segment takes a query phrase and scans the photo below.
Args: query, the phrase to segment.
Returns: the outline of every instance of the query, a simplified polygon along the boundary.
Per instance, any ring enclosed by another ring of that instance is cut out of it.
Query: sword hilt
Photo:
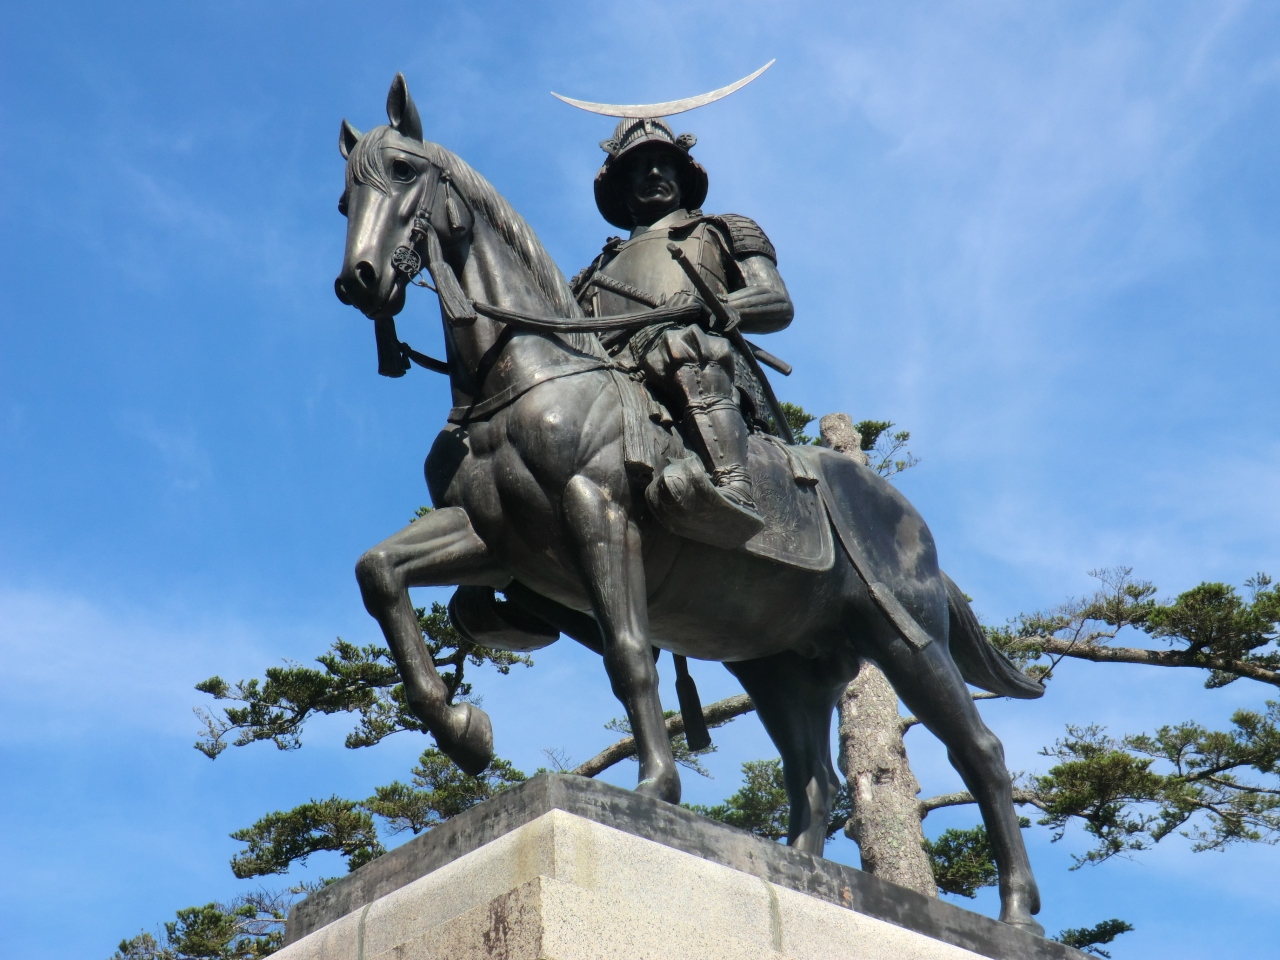
[[[696,267],[689,259],[683,249],[673,242],[668,242],[667,249],[671,256],[680,266],[692,283],[696,291],[718,321],[723,332],[727,332],[734,329],[742,318],[718,297],[711,289]]]

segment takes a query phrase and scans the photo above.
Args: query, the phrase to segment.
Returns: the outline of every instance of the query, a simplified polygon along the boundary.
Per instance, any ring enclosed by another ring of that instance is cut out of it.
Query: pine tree
[[[1095,725],[1072,726],[1041,754],[1052,762],[1047,771],[1015,782],[1015,802],[1038,811],[1037,823],[1059,841],[1070,823],[1080,823],[1094,842],[1072,869],[1140,852],[1176,834],[1189,838],[1195,851],[1280,839],[1280,702],[1268,700],[1257,709],[1236,711],[1227,730],[1216,731],[1190,720],[1169,724],[1148,733],[1114,735]],[[1264,573],[1245,582],[1245,595],[1225,583],[1203,583],[1168,601],[1158,601],[1156,587],[1121,570],[1096,572],[1101,587],[1094,595],[987,630],[991,641],[1029,675],[1047,683],[1069,661],[1203,669],[1210,690],[1243,680],[1280,686],[1280,591]],[[980,824],[926,839],[921,825],[931,810],[974,803],[964,791],[919,800],[902,738],[916,720],[898,715],[896,698],[880,671],[868,663],[840,701],[840,761],[848,782],[840,791],[827,837],[842,829],[861,846],[864,870],[925,893],[970,896],[997,881],[985,830]],[[367,748],[402,730],[424,730],[407,706],[400,677],[385,645],[358,646],[339,639],[310,667],[292,663],[266,669],[264,678],[228,683],[216,676],[196,685],[222,708],[196,710],[205,728],[195,748],[214,760],[228,748],[269,740],[282,750],[298,749],[306,722],[315,715],[351,713],[357,722],[345,739],[349,749]],[[328,797],[269,814],[231,835],[246,845],[230,864],[237,877],[280,875],[320,850],[338,852],[352,870],[386,852],[383,840],[407,830],[418,835],[527,777],[500,757],[480,777],[465,776],[441,752],[429,747],[410,772],[410,781],[378,786],[363,800]],[[282,894],[263,894],[181,910],[158,936],[145,932],[121,943],[112,960],[255,960],[279,949],[288,899],[307,890],[296,886]],[[814,419],[797,405],[783,405],[799,442],[825,442],[890,477],[920,462],[906,447],[911,435],[888,422],[824,418],[821,441],[803,432]],[[779,759],[744,763],[742,787],[723,803],[693,810],[773,841],[785,836],[788,812]],[[466,669],[490,663],[503,676],[530,657],[478,647],[456,633],[442,604],[417,610],[424,639],[453,699],[473,697]],[[593,777],[636,752],[626,721],[614,720],[607,729],[628,735],[577,767],[553,750],[547,753],[554,768]],[[1102,948],[1133,927],[1112,918],[1090,927],[1063,930],[1056,940],[1107,958]],[[705,707],[706,722],[713,729],[753,710],[749,697],[738,695]],[[679,763],[704,775],[698,756],[683,741],[683,717],[668,711],[666,725]],[[1145,637],[1158,646],[1122,646],[1114,642],[1128,636]]]

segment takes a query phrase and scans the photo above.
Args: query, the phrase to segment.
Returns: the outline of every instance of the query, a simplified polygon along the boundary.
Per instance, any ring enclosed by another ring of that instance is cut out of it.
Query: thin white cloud
[[[189,425],[181,428],[161,427],[150,413],[133,411],[120,414],[115,420],[122,432],[145,443],[159,459],[165,480],[173,489],[189,492],[206,485],[212,480],[213,474],[210,456],[198,437],[194,428]]]
[[[74,592],[0,586],[0,744],[72,742],[97,737],[190,737],[194,742],[197,725],[190,708],[201,698],[192,685],[213,674],[253,675],[280,656],[279,645],[288,637],[228,619],[221,622],[203,617],[197,604],[173,604],[160,597],[145,609],[93,599]]]

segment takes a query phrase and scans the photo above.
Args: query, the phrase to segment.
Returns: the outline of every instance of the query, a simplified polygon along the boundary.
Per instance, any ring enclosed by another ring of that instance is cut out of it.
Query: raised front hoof
[[[637,793],[673,804],[679,804],[682,791],[678,771],[672,769],[669,773],[640,780],[635,789]]]
[[[439,748],[467,774],[477,776],[486,769],[493,758],[493,738],[491,722],[486,712],[468,703],[459,703],[450,708],[451,733],[437,733],[436,738]]]
[[[764,523],[759,514],[724,496],[714,485],[697,457],[689,456],[670,462],[646,489],[646,500],[653,513],[666,528],[677,535],[725,549],[739,548],[763,528]]]

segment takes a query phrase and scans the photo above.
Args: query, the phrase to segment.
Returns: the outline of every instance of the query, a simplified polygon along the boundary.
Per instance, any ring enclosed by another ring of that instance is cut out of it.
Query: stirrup
[[[713,484],[698,457],[689,456],[670,462],[646,489],[646,501],[656,517],[669,531],[677,535],[725,549],[741,547],[764,527],[764,521],[754,508],[738,502],[736,497]]]
[[[735,465],[714,470],[711,476],[714,486],[722,496],[741,508],[754,512],[759,512],[754,499],[750,475],[740,466]]]

